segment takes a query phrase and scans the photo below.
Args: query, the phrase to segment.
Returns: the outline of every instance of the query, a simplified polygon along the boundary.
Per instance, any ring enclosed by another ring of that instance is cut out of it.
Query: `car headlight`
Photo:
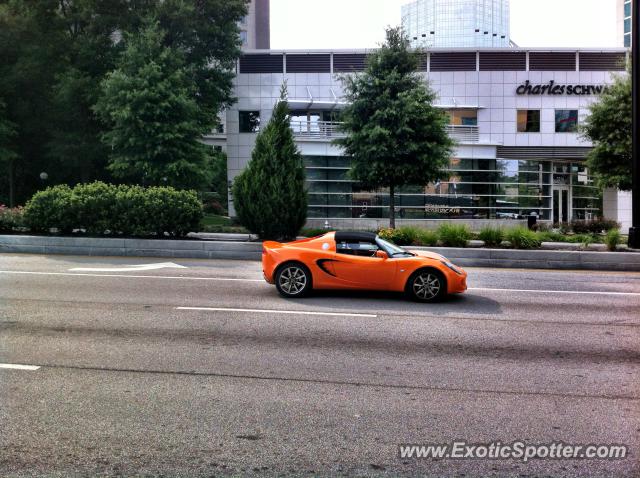
[[[451,263],[445,260],[442,260],[441,263],[443,264],[454,272],[459,275],[462,275],[461,271],[455,266]]]

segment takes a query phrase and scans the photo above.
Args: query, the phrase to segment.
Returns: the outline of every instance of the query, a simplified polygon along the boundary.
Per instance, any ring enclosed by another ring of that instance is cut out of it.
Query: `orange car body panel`
[[[338,289],[404,291],[408,279],[416,270],[424,268],[434,268],[441,272],[446,278],[448,294],[465,292],[467,273],[456,265],[461,274],[457,274],[441,262],[446,258],[436,253],[425,251],[412,251],[416,256],[388,258],[357,256],[337,253],[334,232],[323,235],[313,238],[287,243],[268,241],[263,243],[262,258],[263,274],[267,282],[273,284],[276,270],[281,265],[287,262],[301,262],[311,270],[313,289]]]

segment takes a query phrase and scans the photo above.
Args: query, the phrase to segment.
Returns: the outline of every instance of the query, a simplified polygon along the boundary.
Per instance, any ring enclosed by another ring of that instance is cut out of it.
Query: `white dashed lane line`
[[[29,371],[34,371],[40,369],[40,366],[28,365],[16,364],[12,364],[0,363],[0,369],[24,370]]]
[[[374,314],[340,313],[336,312],[295,311],[291,310],[261,309],[224,308],[206,307],[176,307],[176,310],[201,311],[228,312],[251,313],[260,313],[306,315],[332,316],[347,317],[358,317],[375,318],[378,316]]]

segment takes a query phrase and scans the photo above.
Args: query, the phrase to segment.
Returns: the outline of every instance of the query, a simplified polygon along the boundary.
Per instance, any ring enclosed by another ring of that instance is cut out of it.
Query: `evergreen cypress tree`
[[[235,180],[233,186],[233,195],[236,212],[240,223],[263,239],[293,239],[306,222],[308,200],[305,188],[305,173],[303,159],[296,146],[290,124],[289,109],[286,100],[286,86],[282,86],[281,97],[275,107],[270,121],[258,135],[249,165]]]

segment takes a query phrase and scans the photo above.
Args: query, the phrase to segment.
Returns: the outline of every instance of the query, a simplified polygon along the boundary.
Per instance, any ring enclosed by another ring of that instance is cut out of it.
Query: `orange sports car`
[[[270,241],[264,242],[262,252],[262,263],[265,280],[270,284],[274,284],[281,295],[290,298],[306,296],[314,289],[382,290],[404,292],[414,300],[425,302],[435,301],[448,294],[465,292],[467,273],[439,254],[425,251],[407,251],[381,238],[374,233],[360,232],[330,232],[320,236],[288,243],[282,243]]]

